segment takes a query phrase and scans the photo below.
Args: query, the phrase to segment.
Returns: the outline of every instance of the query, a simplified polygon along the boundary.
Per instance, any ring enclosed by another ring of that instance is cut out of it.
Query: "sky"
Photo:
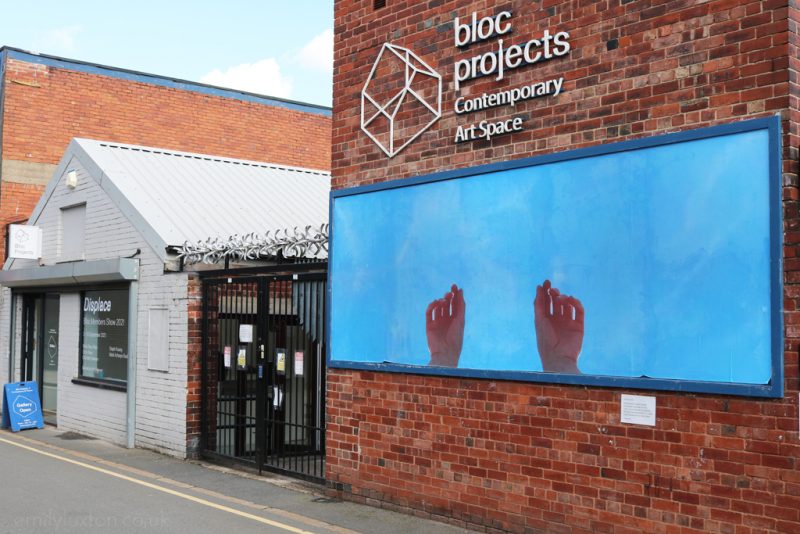
[[[134,2],[74,0],[69,2],[48,0],[32,2],[14,2],[3,0],[0,21],[0,44],[35,52],[193,81],[327,106],[331,106],[333,27],[333,0],[252,1],[236,0],[155,1],[141,0]]]

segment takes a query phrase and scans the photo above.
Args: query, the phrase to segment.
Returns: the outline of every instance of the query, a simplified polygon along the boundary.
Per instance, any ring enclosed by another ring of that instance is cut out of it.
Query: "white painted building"
[[[187,334],[189,298],[190,276],[177,256],[183,244],[253,232],[327,224],[330,178],[325,172],[75,138],[69,146],[28,223],[43,231],[40,259],[8,259],[0,273],[0,382],[38,380],[46,419],[61,429],[97,437],[119,444],[149,448],[181,457],[187,454]]]

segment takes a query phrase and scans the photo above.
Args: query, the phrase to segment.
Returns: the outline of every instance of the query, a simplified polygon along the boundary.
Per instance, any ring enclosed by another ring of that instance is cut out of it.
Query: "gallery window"
[[[84,291],[81,296],[81,332],[80,377],[119,383],[127,382],[128,350],[128,312],[129,290],[125,288],[114,288]]]

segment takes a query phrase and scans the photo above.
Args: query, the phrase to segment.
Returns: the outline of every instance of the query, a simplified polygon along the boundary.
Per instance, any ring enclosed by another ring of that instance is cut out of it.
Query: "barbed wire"
[[[223,262],[227,259],[248,261],[271,258],[282,256],[286,258],[307,258],[322,259],[327,258],[329,233],[329,224],[323,224],[319,227],[306,226],[303,230],[295,226],[293,230],[283,229],[262,234],[252,233],[244,235],[234,235],[227,238],[211,238],[194,243],[186,242],[178,249],[178,256],[187,265],[200,263],[211,264]]]

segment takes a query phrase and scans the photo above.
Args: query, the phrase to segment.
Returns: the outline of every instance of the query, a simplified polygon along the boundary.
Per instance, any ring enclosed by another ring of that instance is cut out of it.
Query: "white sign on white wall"
[[[8,255],[10,258],[29,259],[37,259],[41,257],[42,253],[42,232],[41,228],[34,226],[13,224],[9,226],[9,248]]]

